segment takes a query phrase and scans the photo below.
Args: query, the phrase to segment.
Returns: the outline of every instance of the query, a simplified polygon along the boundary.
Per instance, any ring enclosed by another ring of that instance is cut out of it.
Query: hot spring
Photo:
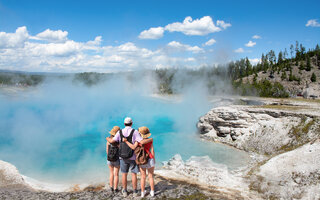
[[[147,81],[128,82],[124,79],[111,80],[95,86],[87,87],[63,79],[54,81],[49,81],[35,88],[31,88],[11,95],[5,94],[0,91],[0,159],[14,164],[19,170],[21,174],[43,181],[57,183],[62,182],[66,183],[100,181],[107,181],[108,169],[106,162],[106,138],[113,126],[117,125],[123,128],[123,120],[127,115],[133,119],[133,129],[142,126],[148,126],[154,139],[157,167],[161,168],[161,162],[168,160],[176,154],[180,154],[184,160],[194,156],[201,156],[208,155],[214,162],[226,165],[232,169],[245,165],[248,157],[245,153],[223,145],[200,140],[196,132],[196,124],[199,117],[203,115],[214,106],[208,100],[206,93],[201,84],[196,84],[185,90],[179,98],[159,98],[152,96],[152,84]]]

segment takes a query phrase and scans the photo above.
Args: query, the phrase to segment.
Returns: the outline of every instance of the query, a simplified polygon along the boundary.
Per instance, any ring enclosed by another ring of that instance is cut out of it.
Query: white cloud
[[[232,25],[221,20],[217,20],[217,25],[215,25],[211,17],[209,16],[205,16],[199,19],[197,19],[193,20],[191,16],[187,16],[182,23],[180,22],[176,22],[169,24],[164,27],[161,27],[151,28],[147,30],[142,31],[139,36],[140,39],[158,39],[162,37],[163,37],[164,31],[175,32],[181,32],[186,35],[198,35],[200,36],[207,35],[211,33],[222,31],[224,29],[226,29]]]
[[[245,45],[245,46],[250,47],[252,47],[256,45],[256,42],[252,42],[251,40],[246,44]]]
[[[234,52],[239,53],[244,53],[244,49],[243,48],[239,48],[235,50],[234,51]]]
[[[159,27],[155,28],[150,28],[149,30],[145,30],[140,33],[139,38],[142,39],[158,39],[162,37],[163,37],[164,29],[163,27]]]
[[[258,64],[261,60],[258,58],[252,58],[254,59],[249,59],[250,63],[253,65],[254,65]]]
[[[231,24],[230,23],[226,23],[222,20],[217,20],[217,26],[219,26],[223,28],[224,29],[229,28],[227,27],[231,27]]]
[[[30,55],[37,56],[68,56],[76,53],[81,50],[81,49],[83,46],[82,44],[72,41],[68,41],[64,43],[53,43],[45,44],[33,43],[27,42],[26,45],[26,49],[28,49],[30,54]]]
[[[201,36],[206,35],[210,33],[217,32],[221,31],[221,28],[214,25],[214,24],[211,17],[209,16],[205,16],[200,19],[196,19],[194,20],[189,16],[187,17],[186,17],[182,23],[178,22],[173,23],[166,26],[165,25],[165,30],[169,31],[170,32],[181,32],[185,34],[186,35],[199,35]]]
[[[310,21],[309,19],[306,25],[306,27],[310,27],[308,26],[313,27],[320,27],[320,23],[316,20],[318,19],[311,19]]]
[[[27,29],[25,26],[23,26],[16,29],[15,33],[10,33],[0,32],[0,49],[5,48],[14,48],[23,47],[26,41],[28,40],[29,36]]]
[[[59,30],[55,31],[48,29],[46,29],[46,30],[38,34],[34,37],[32,37],[32,39],[39,40],[44,40],[50,42],[58,43],[62,43],[66,41],[67,39],[68,32],[66,31]]]
[[[253,39],[261,39],[261,36],[257,35],[252,36]]]
[[[140,68],[153,68],[161,66],[171,67],[174,66],[181,66],[196,67],[205,64],[210,65],[205,58],[199,56],[193,57],[190,53],[206,52],[198,46],[193,46],[174,41],[162,48],[152,50],[140,47],[130,41],[119,45],[110,46],[101,46],[102,36],[97,36],[92,40],[81,42],[75,41],[68,39],[66,34],[62,37],[51,37],[40,34],[42,39],[38,38],[39,34],[29,35],[26,27],[20,27],[13,33],[0,32],[0,69],[6,69],[28,71],[35,71],[74,72],[90,71],[103,72],[108,72],[134,70]],[[45,41],[56,41],[54,42],[42,42],[46,37]],[[50,31],[52,34],[54,31]]]
[[[196,61],[196,59],[192,57],[190,57],[185,60],[188,62],[192,62]]]
[[[194,53],[198,53],[202,51],[203,51],[203,49],[197,46],[192,46],[184,44],[181,43],[176,41],[173,41],[169,43],[168,44],[169,47],[177,49],[181,51],[190,51]]]
[[[101,45],[102,40],[102,36],[98,36],[93,40],[95,41],[89,41],[88,40],[87,45],[92,46],[97,46]]]
[[[135,46],[132,42],[128,42],[128,43],[123,44],[118,47],[118,50],[121,52],[136,52],[138,49],[139,48]]]
[[[202,45],[205,46],[210,46],[214,44],[215,42],[216,44],[216,40],[212,39],[208,40],[205,44]]]

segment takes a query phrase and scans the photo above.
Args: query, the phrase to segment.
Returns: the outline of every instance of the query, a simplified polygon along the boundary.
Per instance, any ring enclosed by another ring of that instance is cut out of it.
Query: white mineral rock
[[[15,166],[7,162],[1,161],[0,159],[0,187],[26,187],[26,184],[23,178]]]

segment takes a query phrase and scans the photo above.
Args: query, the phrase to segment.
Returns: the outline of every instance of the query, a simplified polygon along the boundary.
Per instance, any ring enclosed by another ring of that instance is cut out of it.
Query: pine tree
[[[307,62],[306,67],[306,71],[311,71],[311,67],[310,58],[307,54]]]
[[[255,72],[253,79],[253,84],[256,84],[257,82],[257,74]]]
[[[245,61],[246,69],[246,76],[253,74],[252,73],[252,66],[247,56]]]
[[[300,53],[301,59],[304,59],[305,57],[305,46],[304,48],[302,44],[300,44]]]
[[[315,51],[319,52],[320,50],[320,48],[318,44],[317,43],[315,50]]]
[[[300,42],[296,41],[296,45],[295,49],[296,55],[296,59],[300,59],[299,45],[299,43]]]
[[[317,63],[320,70],[320,51],[318,51],[317,54]]]
[[[283,61],[283,54],[281,50],[278,55],[278,64],[281,64]]]
[[[288,79],[290,82],[294,80],[293,73],[292,75],[292,70],[290,70],[289,79]]]
[[[313,82],[316,82],[316,77],[315,73],[312,73],[311,79],[309,79]]]
[[[286,61],[288,54],[287,49],[285,47],[285,50],[283,54],[283,57]]]
[[[300,61],[299,70],[305,70],[305,67],[302,61],[301,63]]]
[[[291,43],[290,50],[291,58],[293,58],[294,48],[294,47]]]

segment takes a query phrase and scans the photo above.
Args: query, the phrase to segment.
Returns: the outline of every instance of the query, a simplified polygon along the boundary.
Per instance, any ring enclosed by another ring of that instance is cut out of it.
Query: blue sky
[[[81,0],[75,1],[34,1],[0,0],[0,69],[7,69],[29,71],[73,72],[88,71],[108,72],[146,68],[177,67],[190,67],[209,66],[248,56],[253,62],[257,62],[261,55],[272,49],[276,51],[286,48],[298,41],[308,48],[314,48],[316,44],[320,42],[320,17],[319,13],[320,1],[308,0],[302,2],[293,0],[275,1],[235,1],[202,1],[163,0],[133,1],[102,1],[95,0],[87,1]],[[254,35],[261,37],[255,40]]]

